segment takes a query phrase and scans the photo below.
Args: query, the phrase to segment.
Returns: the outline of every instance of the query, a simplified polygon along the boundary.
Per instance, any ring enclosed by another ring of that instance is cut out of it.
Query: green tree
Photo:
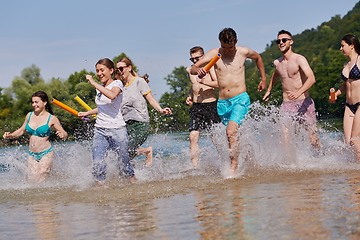
[[[34,64],[29,67],[24,69],[21,74],[21,77],[29,83],[29,84],[34,85],[41,83],[45,82],[44,81],[41,77],[40,73],[40,69],[35,65]]]
[[[70,75],[66,81],[64,83],[66,86],[70,95],[76,94],[76,90],[75,89],[77,85],[84,82],[87,83],[86,76],[87,75],[91,75],[95,77],[95,73],[93,72],[89,72],[84,69],[79,72],[76,72]]]
[[[182,131],[186,130],[188,125],[189,120],[189,116],[188,111],[190,107],[185,104],[186,99],[189,95],[191,84],[188,73],[186,71],[186,67],[182,66],[174,69],[165,79],[167,83],[170,87],[171,91],[170,93],[166,92],[160,99],[160,103],[172,109],[173,114],[170,118],[165,118],[161,121],[156,121],[152,127],[159,130]],[[159,116],[151,116],[155,119],[159,119]]]
[[[132,58],[130,58],[124,53],[119,54],[121,55],[116,56],[113,58],[113,62],[114,62],[116,68],[116,64],[120,59],[125,58],[127,58],[131,60],[132,61],[134,66],[133,65],[133,69],[132,67],[133,71],[138,72],[138,69],[134,62],[130,59]]]

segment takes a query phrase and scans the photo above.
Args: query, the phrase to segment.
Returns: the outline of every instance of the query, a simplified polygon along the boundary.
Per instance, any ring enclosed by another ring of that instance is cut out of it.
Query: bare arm
[[[312,85],[316,82],[314,74],[307,61],[304,56],[300,56],[299,58],[298,56],[297,62],[300,68],[305,75],[306,77],[306,79],[302,86],[295,92],[287,91],[289,99],[291,100],[295,100],[302,94],[310,89]]]
[[[344,93],[345,93],[346,89],[346,82],[344,81],[342,85],[340,87],[335,93],[335,101],[337,100],[338,96]],[[330,101],[330,97],[329,95],[329,99]]]
[[[51,120],[53,124],[51,125],[55,128],[56,132],[56,135],[63,140],[67,140],[66,139],[68,135],[67,133],[63,128],[60,122],[56,116],[52,116],[52,119]]]
[[[260,55],[256,52],[250,49],[249,50],[246,56],[246,57],[256,61],[256,64],[261,76],[261,80],[258,86],[258,91],[262,91],[266,89],[266,77],[264,65],[263,61]]]
[[[263,99],[264,101],[268,101],[269,100],[272,88],[274,87],[278,80],[279,80],[280,76],[276,70],[275,68],[275,71],[274,71],[270,80],[268,88],[265,94],[264,95]]]
[[[207,80],[204,78],[198,78],[198,82],[211,87],[215,88],[219,88],[217,80],[217,77],[215,72],[214,67],[212,67],[209,72],[210,76],[210,79],[212,80]]]
[[[187,105],[191,105],[189,106],[193,105],[193,91],[191,87],[190,92],[189,96],[186,98],[186,100],[185,101]]]
[[[97,108],[84,112],[79,112],[78,115],[80,117],[84,117],[90,115],[94,115],[98,113],[98,108]]]
[[[26,131],[25,127],[26,125],[27,120],[29,116],[29,113],[28,113],[25,118],[23,125],[18,129],[13,132],[14,133],[6,132],[4,133],[3,138],[6,139],[16,138],[22,136]]]
[[[150,92],[144,96],[145,98],[153,108],[159,112],[159,113],[164,114],[172,114],[172,112],[170,108],[163,108],[165,109],[161,108],[161,107],[155,98],[154,98],[152,93]]]
[[[120,94],[121,90],[121,89],[117,87],[113,87],[112,89],[108,89],[105,87],[101,85],[94,81],[93,77],[90,75],[86,75],[86,78],[92,86],[93,86],[108,98],[112,100],[114,99]]]
[[[193,103],[193,88],[191,87],[189,96],[187,97],[185,101],[187,105],[190,105],[190,107]],[[191,77],[191,66],[190,66],[186,68],[186,70],[189,76],[190,79]],[[191,79],[190,80],[191,82]]]

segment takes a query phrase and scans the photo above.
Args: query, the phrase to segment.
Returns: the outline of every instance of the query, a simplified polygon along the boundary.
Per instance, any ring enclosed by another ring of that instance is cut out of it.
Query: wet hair
[[[357,54],[360,54],[360,44],[359,40],[356,36],[352,34],[347,34],[349,35],[345,35],[342,39],[344,41],[349,45],[353,45]]]
[[[193,54],[197,52],[201,52],[201,54],[204,54],[204,49],[203,48],[199,46],[194,46],[196,47],[192,47],[190,50],[190,54]]]
[[[290,36],[291,38],[292,36],[292,34],[288,31],[284,30],[280,30],[282,31],[279,31],[277,36],[281,35],[282,34],[286,34]]]
[[[235,31],[231,28],[224,28],[219,34],[219,40],[224,43],[227,44],[235,43],[237,40],[237,35]]]
[[[115,69],[113,61],[107,58],[102,58],[104,59],[100,59],[95,65],[95,69],[97,65],[100,64],[104,65],[105,66],[110,69],[113,69],[114,70],[112,76],[113,77],[114,77]]]
[[[54,115],[53,111],[52,110],[51,105],[49,101],[48,95],[44,92],[42,91],[38,91],[34,93],[33,93],[32,97],[38,97],[42,100],[40,101],[46,102],[45,108],[50,114]]]
[[[130,72],[132,76],[137,77],[143,78],[148,84],[149,80],[148,78],[149,76],[148,74],[142,75],[144,76],[140,76],[134,71],[133,70],[133,66],[134,66],[132,61],[128,58],[125,57],[120,59],[117,62],[117,63],[122,62],[126,64],[126,67],[131,66],[131,68]],[[115,76],[121,75],[121,79],[119,80],[124,80],[121,73],[119,74],[118,74]],[[116,72],[118,72],[117,70]]]

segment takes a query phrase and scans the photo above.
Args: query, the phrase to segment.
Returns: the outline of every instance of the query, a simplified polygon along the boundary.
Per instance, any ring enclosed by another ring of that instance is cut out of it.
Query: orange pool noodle
[[[333,104],[335,101],[335,90],[336,89],[332,88],[330,90],[330,100]]]
[[[210,70],[215,64],[222,56],[219,52],[217,55],[213,57],[211,61],[204,67],[204,70],[207,72],[211,71]],[[197,76],[200,78],[203,78],[199,76]]]
[[[213,58],[204,68],[205,71],[208,72],[210,71],[211,67],[213,67],[215,64],[222,56],[219,52],[217,55],[213,57]]]
[[[67,111],[76,116],[78,116],[78,111],[77,111],[61,102],[53,98],[51,101],[56,105],[62,108]]]

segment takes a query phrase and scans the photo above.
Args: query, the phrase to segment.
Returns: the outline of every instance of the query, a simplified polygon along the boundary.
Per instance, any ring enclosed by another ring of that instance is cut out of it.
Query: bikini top
[[[48,124],[52,115],[51,113],[48,118],[47,123],[41,126],[40,126],[36,129],[35,130],[30,127],[29,125],[29,121],[33,113],[34,112],[31,112],[29,117],[27,121],[26,127],[25,128],[27,132],[31,135],[33,135],[41,137],[46,137],[50,136],[52,131],[51,130]]]
[[[341,78],[345,81],[349,79],[357,80],[360,79],[360,71],[356,63],[357,63],[358,57],[360,55],[358,55],[354,66],[352,68],[349,73],[349,77],[348,78],[342,74],[344,73],[342,71],[341,74]]]

